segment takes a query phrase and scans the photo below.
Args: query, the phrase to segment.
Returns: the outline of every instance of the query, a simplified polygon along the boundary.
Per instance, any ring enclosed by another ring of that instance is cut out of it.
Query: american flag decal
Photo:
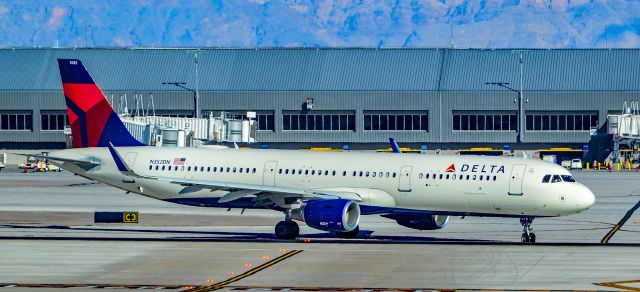
[[[174,159],[172,164],[177,165],[184,165],[186,160],[186,158],[176,158]]]

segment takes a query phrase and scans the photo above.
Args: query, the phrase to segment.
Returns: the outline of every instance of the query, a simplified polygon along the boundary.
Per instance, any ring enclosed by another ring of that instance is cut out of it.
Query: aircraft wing
[[[18,155],[37,158],[42,159],[46,159],[56,161],[65,162],[75,164],[82,167],[85,166],[89,166],[91,167],[100,165],[100,163],[94,161],[82,160],[72,159],[68,158],[58,157],[46,155],[36,154],[16,153],[16,155]]]
[[[222,203],[230,202],[249,195],[255,195],[259,197],[266,196],[275,196],[283,198],[291,197],[300,198],[338,198],[349,199],[355,201],[361,201],[361,197],[357,194],[353,192],[340,192],[317,189],[303,189],[283,187],[269,186],[252,184],[236,183],[191,179],[185,179],[170,177],[146,177],[146,178],[169,182],[186,187],[179,193],[184,194],[199,191],[203,189],[219,190],[230,191],[218,201]]]

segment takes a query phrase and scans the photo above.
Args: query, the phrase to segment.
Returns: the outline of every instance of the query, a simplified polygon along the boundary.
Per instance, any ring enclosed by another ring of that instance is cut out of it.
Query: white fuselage
[[[356,193],[362,198],[361,205],[419,210],[465,213],[492,216],[558,216],[576,213],[589,208],[594,202],[593,193],[581,183],[573,182],[542,183],[544,175],[571,175],[568,171],[557,165],[539,160],[505,157],[397,154],[362,152],[322,152],[298,150],[257,150],[141,147],[119,147],[118,152],[137,175],[153,177],[168,177],[273,186],[303,189],[321,189],[331,191],[347,191]],[[168,182],[127,176],[119,172],[107,148],[81,148],[51,152],[52,156],[98,161],[101,165],[88,171],[70,163],[61,163],[60,166],[87,178],[100,181],[121,189],[162,200],[184,197],[202,198],[224,196],[225,192],[206,189],[182,195],[178,193],[186,187]]]

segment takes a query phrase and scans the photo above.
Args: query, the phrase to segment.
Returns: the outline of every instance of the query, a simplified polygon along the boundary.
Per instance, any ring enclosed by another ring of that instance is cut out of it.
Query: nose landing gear
[[[532,224],[534,218],[532,217],[522,217],[524,218],[520,218],[520,222],[523,227],[523,232],[521,238],[522,243],[534,243],[536,242],[536,238],[535,233],[532,232],[531,224]]]

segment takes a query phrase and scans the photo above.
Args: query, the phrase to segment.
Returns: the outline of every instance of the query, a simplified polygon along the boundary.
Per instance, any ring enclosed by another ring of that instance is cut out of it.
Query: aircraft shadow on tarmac
[[[23,229],[56,230],[83,231],[90,232],[106,232],[156,234],[165,234],[168,236],[163,238],[151,237],[107,237],[100,235],[94,235],[66,237],[62,233],[61,236],[50,238],[91,239],[154,240],[172,240],[195,241],[272,241],[276,240],[275,235],[271,233],[245,232],[192,231],[186,230],[158,229],[134,229],[102,228],[75,227],[58,225],[42,226],[6,225],[0,225],[0,228]],[[470,239],[448,238],[429,237],[427,236],[373,236],[374,231],[366,230],[361,230],[356,238],[342,239],[331,233],[326,232],[303,234],[300,235],[299,240],[321,242],[325,241],[338,242],[342,242],[355,241],[365,243],[368,241],[405,243],[408,242],[433,242],[456,242],[460,243],[469,242],[484,242],[489,243],[497,241]],[[184,236],[172,236],[178,234],[186,235]],[[46,239],[44,235],[38,239]],[[35,237],[32,234],[28,237]]]

